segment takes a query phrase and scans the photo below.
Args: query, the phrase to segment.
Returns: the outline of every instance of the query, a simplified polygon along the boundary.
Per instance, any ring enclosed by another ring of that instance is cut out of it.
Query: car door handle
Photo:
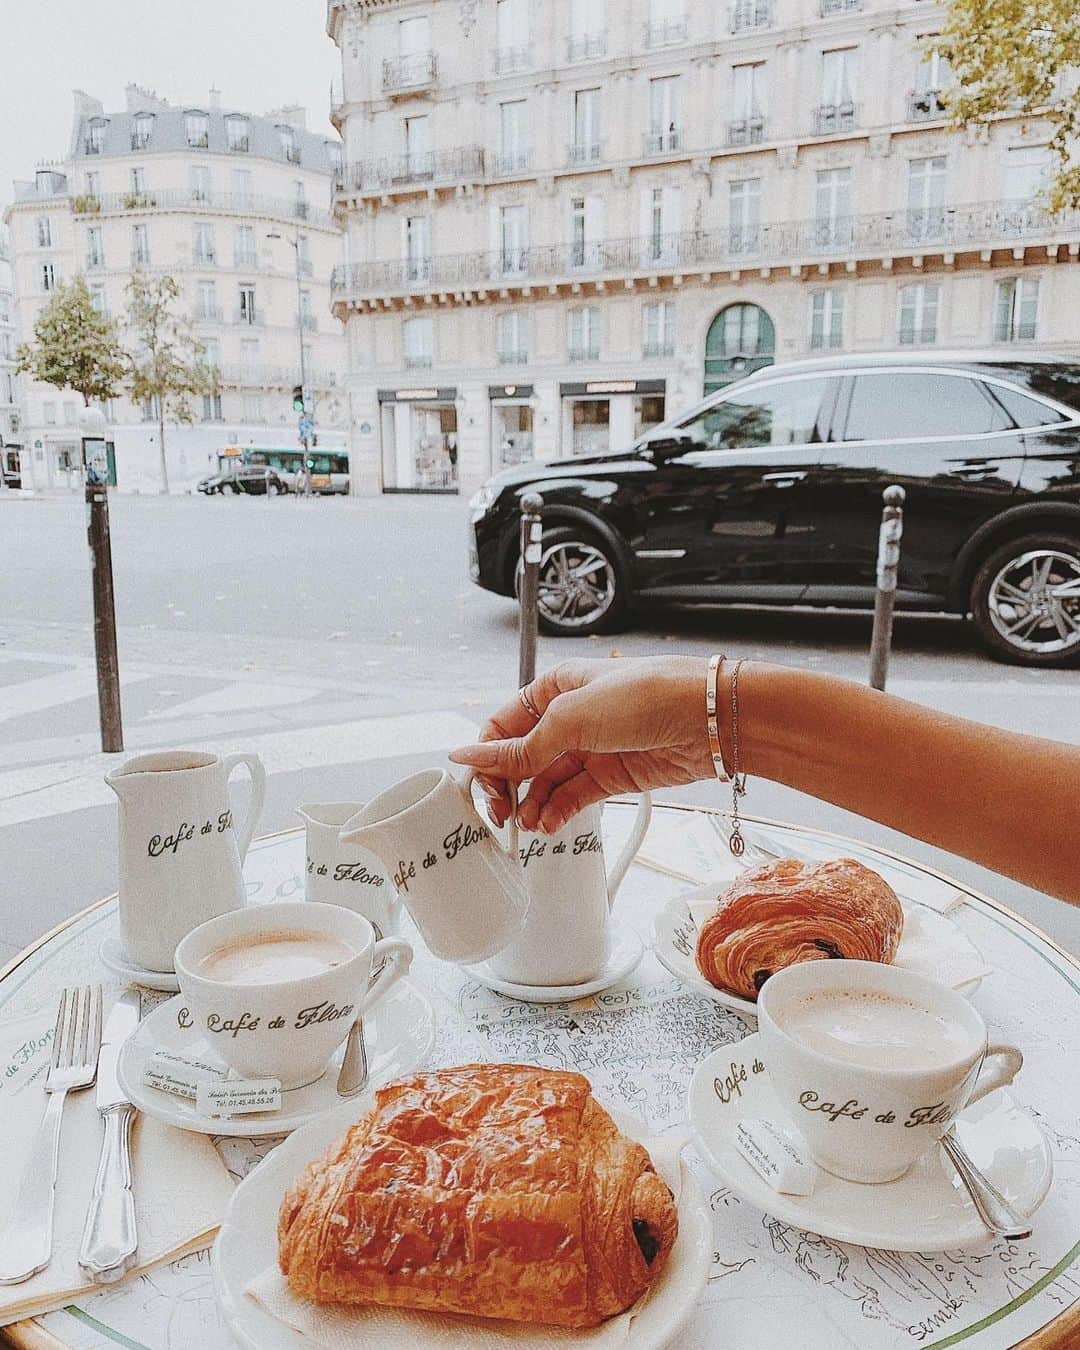
[[[762,481],[773,483],[779,486],[791,486],[807,477],[806,471],[800,470],[791,471],[780,471],[763,474]]]

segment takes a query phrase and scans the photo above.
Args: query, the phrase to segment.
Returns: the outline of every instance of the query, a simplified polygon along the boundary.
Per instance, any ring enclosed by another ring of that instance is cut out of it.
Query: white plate
[[[245,1350],[313,1350],[315,1343],[280,1323],[243,1293],[253,1279],[277,1261],[277,1217],[283,1195],[305,1165],[345,1132],[371,1105],[371,1095],[367,1094],[323,1116],[282,1143],[238,1185],[229,1202],[211,1253],[215,1291],[231,1330]],[[679,1233],[667,1266],[641,1310],[631,1322],[626,1345],[634,1350],[656,1350],[672,1341],[697,1310],[712,1261],[713,1233],[710,1206],[685,1167],[679,1206]],[[558,1339],[571,1346],[581,1339],[558,1329],[540,1328],[535,1339],[524,1325],[505,1338],[506,1346],[522,1350],[530,1344]],[[641,1121],[613,1110],[612,1117],[623,1132],[649,1147],[650,1139]],[[485,1346],[500,1343],[485,1337]]]
[[[972,942],[952,921],[929,909],[901,898],[905,927],[893,964],[950,984],[967,998],[974,994],[988,968]],[[739,1013],[756,1017],[756,1003],[712,986],[698,970],[695,959],[698,928],[690,906],[709,905],[715,909],[715,899],[722,888],[714,884],[683,892],[669,899],[654,918],[652,937],[654,951],[659,961],[672,973],[694,990]],[[942,974],[946,960],[952,969],[967,977],[955,981]]]
[[[165,1050],[213,1063],[221,1061],[208,1037],[194,1028],[181,1028],[176,1017],[184,1002],[179,996],[159,1006],[142,1020],[137,1030],[125,1041],[118,1062],[118,1080],[135,1107],[165,1123],[208,1135],[253,1138],[286,1134],[342,1103],[336,1089],[337,1074],[344,1047],[337,1049],[326,1072],[319,1080],[304,1087],[285,1091],[280,1111],[221,1118],[200,1115],[193,1101],[142,1084],[143,1066],[154,1052]],[[372,1087],[415,1069],[427,1058],[434,1041],[434,1012],[428,1000],[407,978],[399,983],[363,1018]]]
[[[127,983],[158,991],[176,993],[179,989],[178,978],[174,972],[147,971],[131,963],[124,953],[121,940],[118,935],[104,938],[99,949],[99,955],[104,965],[110,970],[124,978]]]
[[[639,963],[643,954],[643,943],[637,932],[625,924],[617,926],[612,924],[608,959],[599,974],[591,980],[577,985],[565,986],[544,986],[518,983],[505,979],[491,971],[486,963],[463,968],[470,977],[495,992],[523,1001],[544,1004],[567,1002],[594,994],[606,989],[632,972]]]
[[[743,1116],[787,1121],[769,1082],[767,1067],[755,1072],[755,1063],[763,1063],[760,1035],[754,1034],[734,1045],[721,1048],[697,1065],[688,1093],[689,1122],[694,1142],[709,1169],[740,1196],[782,1222],[838,1240],[874,1248],[929,1252],[991,1240],[972,1202],[939,1145],[923,1155],[903,1177],[888,1183],[865,1184],[844,1180],[820,1169],[811,1196],[782,1195],[767,1185],[733,1145],[736,1124]],[[1045,1198],[1052,1179],[1052,1158],[1042,1130],[1006,1090],[998,1090],[964,1111],[955,1123],[956,1134],[973,1161],[1022,1215],[1031,1216]],[[732,1064],[747,1071],[738,1091],[724,1104],[713,1085],[732,1074]]]

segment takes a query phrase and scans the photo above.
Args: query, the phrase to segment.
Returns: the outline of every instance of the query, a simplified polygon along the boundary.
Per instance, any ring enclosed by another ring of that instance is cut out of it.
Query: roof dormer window
[[[107,119],[97,118],[90,121],[87,130],[84,146],[85,153],[89,155],[98,155],[103,152],[105,133],[107,125]]]
[[[280,147],[283,155],[289,163],[300,163],[300,152],[296,140],[294,128],[288,125],[279,125],[277,129]]]
[[[209,117],[207,113],[193,110],[185,112],[185,127],[187,143],[191,148],[207,148],[209,139]]]
[[[132,150],[144,150],[149,146],[154,122],[154,114],[146,112],[139,112],[134,118],[130,142]]]
[[[244,153],[250,151],[250,123],[248,117],[238,114],[228,114],[225,119],[227,142],[227,147],[230,151]]]

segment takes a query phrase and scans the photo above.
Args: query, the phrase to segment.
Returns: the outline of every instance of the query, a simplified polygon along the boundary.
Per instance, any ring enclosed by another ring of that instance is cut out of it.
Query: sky
[[[143,0],[94,0],[0,0],[0,209],[11,199],[13,179],[32,179],[37,161],[64,157],[70,140],[73,88],[80,88],[104,102],[106,113],[124,109],[124,85],[135,82],[178,104],[205,100],[211,85],[221,90],[222,104],[257,113],[294,102],[307,107],[309,129],[332,132],[328,119],[330,81],[340,74],[340,55],[325,33],[326,0]]]

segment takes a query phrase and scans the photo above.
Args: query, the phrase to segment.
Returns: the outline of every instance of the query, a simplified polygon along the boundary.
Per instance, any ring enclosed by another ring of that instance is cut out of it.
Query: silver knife
[[[137,990],[128,990],[116,1001],[106,1021],[98,1064],[96,1102],[105,1126],[93,1195],[87,1215],[78,1258],[83,1273],[96,1284],[118,1281],[133,1263],[138,1249],[132,1181],[130,1135],[135,1110],[119,1084],[116,1067],[124,1041],[138,1026],[140,1018],[140,996]]]

